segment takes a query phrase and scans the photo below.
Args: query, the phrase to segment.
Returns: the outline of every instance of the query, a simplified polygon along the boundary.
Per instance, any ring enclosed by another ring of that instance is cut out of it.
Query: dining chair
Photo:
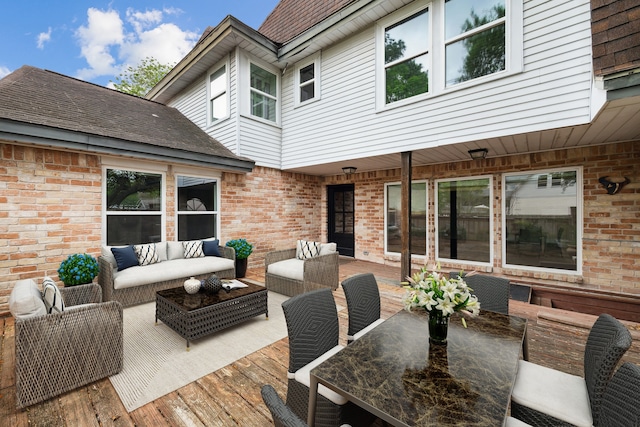
[[[480,304],[480,309],[485,310],[492,311],[508,315],[509,313],[509,303],[510,283],[508,279],[488,275],[478,274],[466,274],[462,273],[462,277],[471,289],[473,294],[477,297]],[[450,272],[450,278],[458,278],[461,272]]]
[[[289,350],[288,386],[286,403],[299,418],[307,419],[309,398],[310,372],[313,368],[345,347],[338,344],[339,338],[339,324],[335,301],[330,288],[324,288],[297,295],[282,303],[288,332]],[[351,420],[364,420],[369,418],[369,414],[345,398],[322,385],[318,385],[315,426],[336,426],[346,423],[359,425]]]
[[[534,426],[587,426],[598,425],[604,392],[616,366],[622,356],[629,348],[632,342],[631,335],[625,326],[609,314],[601,314],[590,330],[584,353],[584,378],[522,360],[518,361],[518,370],[511,398],[511,415]]]
[[[347,339],[349,343],[359,338],[366,333],[384,321],[380,317],[381,308],[379,291],[376,279],[372,273],[363,273],[347,278],[341,283],[346,299],[348,314],[348,324]]]
[[[608,384],[603,397],[600,417],[597,427],[636,427],[640,426],[640,381],[640,366],[626,361],[616,372]]]

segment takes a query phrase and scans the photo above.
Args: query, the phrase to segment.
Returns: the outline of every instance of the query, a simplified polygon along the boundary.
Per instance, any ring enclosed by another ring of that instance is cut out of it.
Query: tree
[[[154,58],[148,56],[139,63],[136,67],[129,66],[125,72],[120,74],[113,83],[115,89],[119,91],[141,97],[144,97],[158,82],[173,68],[174,64],[162,64]]]

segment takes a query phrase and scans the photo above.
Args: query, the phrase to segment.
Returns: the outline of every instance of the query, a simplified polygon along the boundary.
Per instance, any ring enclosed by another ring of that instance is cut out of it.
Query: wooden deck
[[[129,413],[125,409],[107,378],[24,410],[17,410],[15,405],[14,342],[14,321],[12,317],[0,318],[0,424],[15,426],[254,426],[272,425],[271,418],[260,397],[260,387],[266,383],[272,384],[283,398],[286,393],[286,372],[288,364],[288,343],[286,338],[279,341]],[[512,300],[509,305],[511,314],[528,318],[529,359],[533,362],[575,374],[581,375],[583,352],[588,330],[595,320],[595,316],[542,307]],[[402,308],[401,297],[404,291],[397,285],[400,270],[372,263],[342,259],[340,270],[340,280],[360,272],[374,272],[381,287],[382,317],[387,318]],[[623,359],[640,364],[640,324],[625,322],[634,336],[633,346]],[[346,345],[347,309],[339,312],[341,331],[341,343]],[[263,271],[249,271],[247,278],[263,282]],[[346,306],[343,293],[340,287],[334,294],[337,303]]]

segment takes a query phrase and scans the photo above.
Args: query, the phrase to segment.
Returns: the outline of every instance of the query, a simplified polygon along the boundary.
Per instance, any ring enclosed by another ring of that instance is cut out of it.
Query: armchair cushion
[[[297,240],[296,247],[296,255],[297,259],[303,260],[305,259],[314,257],[319,255],[320,251],[320,242],[314,242],[303,240]]]
[[[302,281],[304,277],[304,261],[296,258],[292,258],[276,262],[267,266],[267,272],[278,276],[285,277],[290,279]]]
[[[47,312],[41,293],[36,284],[32,279],[23,279],[16,282],[9,298],[9,308],[11,313],[16,319],[21,318],[25,318],[45,315]]]
[[[65,309],[65,305],[60,291],[53,280],[49,277],[45,277],[43,280],[43,289],[42,298],[44,302],[47,313],[50,314],[54,312],[63,312]]]
[[[320,256],[329,254],[333,253],[337,251],[337,244],[335,243],[324,243],[320,244],[320,252],[319,254]]]

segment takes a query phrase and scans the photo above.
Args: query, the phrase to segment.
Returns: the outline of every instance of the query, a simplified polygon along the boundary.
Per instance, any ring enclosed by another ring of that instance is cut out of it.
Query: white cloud
[[[39,49],[43,49],[45,43],[50,41],[51,39],[52,28],[50,27],[49,27],[47,32],[40,33],[37,38],[37,46]]]
[[[119,12],[113,10],[103,11],[91,7],[88,11],[88,23],[78,28],[76,35],[81,46],[81,54],[87,61],[88,67],[78,71],[77,76],[82,79],[90,79],[100,76],[117,76],[129,66],[135,67],[145,58],[152,57],[164,64],[174,64],[184,57],[196,43],[199,37],[198,33],[183,30],[174,24],[164,22],[165,16],[182,14],[181,9],[148,10],[143,12],[132,9],[127,9],[124,22]]]
[[[0,66],[0,79],[4,78],[6,76],[11,73],[11,70],[8,68],[4,66]]]

